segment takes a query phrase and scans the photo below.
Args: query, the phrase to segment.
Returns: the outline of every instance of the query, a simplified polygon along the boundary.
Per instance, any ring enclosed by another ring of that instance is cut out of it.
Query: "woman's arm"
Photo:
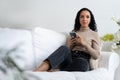
[[[83,39],[80,35],[79,38],[78,36],[76,40],[77,44],[81,44],[82,46],[86,48],[87,52],[91,55],[93,59],[98,59],[100,55],[100,41],[98,37],[95,37],[95,40],[92,40],[91,44],[92,42],[92,46],[90,45],[84,40]]]
[[[70,49],[74,49],[73,48],[75,45],[76,39],[74,38],[70,38],[72,37],[68,36],[66,42],[66,46],[70,48]]]
[[[94,41],[92,41],[92,48],[90,45],[86,44],[85,46],[87,50],[92,57],[94,59],[98,59],[100,56],[100,45]]]
[[[71,41],[71,37],[69,36],[68,35],[66,42],[66,46],[70,48],[72,47]]]

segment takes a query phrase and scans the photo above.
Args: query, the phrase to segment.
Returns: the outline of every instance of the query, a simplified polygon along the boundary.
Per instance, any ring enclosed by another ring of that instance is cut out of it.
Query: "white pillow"
[[[38,27],[36,27],[33,31],[33,42],[35,50],[35,54],[36,58],[35,57],[36,61],[36,66],[38,67],[41,63],[43,60],[44,60],[51,54],[59,47],[64,44],[65,44],[66,40],[66,39],[65,35],[62,34],[52,30]]]
[[[11,55],[9,56],[13,56],[12,57],[18,66],[22,68],[24,70],[30,70],[35,68],[35,58],[33,53],[34,53],[33,51],[32,38],[31,32],[27,30],[14,29],[4,28],[0,28],[0,48],[3,52],[1,54],[5,52],[6,51],[8,51],[14,48],[16,48],[16,50],[11,52]],[[19,58],[15,56],[19,56],[21,58]]]

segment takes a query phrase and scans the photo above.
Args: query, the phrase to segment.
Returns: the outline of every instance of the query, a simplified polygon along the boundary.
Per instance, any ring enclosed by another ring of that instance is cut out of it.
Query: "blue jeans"
[[[80,51],[72,51],[66,46],[60,46],[55,52],[50,55],[47,59],[49,62],[52,69],[58,68],[58,66],[60,70],[63,71],[86,71],[90,70],[90,64],[89,63],[90,55]]]

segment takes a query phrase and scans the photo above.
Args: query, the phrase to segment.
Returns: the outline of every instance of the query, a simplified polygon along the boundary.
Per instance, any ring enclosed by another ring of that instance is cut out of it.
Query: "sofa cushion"
[[[11,52],[8,53],[12,53],[10,55],[19,67],[20,67],[25,70],[30,70],[35,68],[35,63],[34,65],[35,61],[34,55],[33,52],[34,54],[32,43],[32,39],[31,32],[27,30],[17,29],[4,28],[0,28],[0,50],[2,51],[1,54],[2,56],[2,53],[7,53],[7,51],[9,51]],[[11,50],[14,49],[16,49],[12,51],[9,50]]]
[[[75,75],[76,79],[77,80],[113,80],[113,74],[108,71],[107,69],[103,68],[99,68],[91,71],[83,72],[71,72]]]
[[[28,73],[30,73],[34,74],[34,75],[39,77],[40,79],[41,80],[113,80],[113,74],[110,73],[107,69],[103,68],[98,68],[100,69],[97,69],[90,71],[83,72],[79,71],[67,72],[69,71],[62,71],[48,72],[33,72],[29,71]]]
[[[36,76],[41,80],[76,80],[76,78],[74,74],[70,72],[63,71],[59,71],[57,72],[29,72],[27,73],[31,73]],[[31,79],[30,78],[30,80],[31,80]]]
[[[65,35],[62,34],[58,32],[52,30],[39,27],[37,27],[32,31],[33,33],[32,32],[33,36],[33,41],[35,52],[36,59],[35,57],[36,61],[36,67],[38,67],[41,63],[43,60],[44,60],[51,54],[59,47],[64,44],[65,44],[66,40],[66,39]]]

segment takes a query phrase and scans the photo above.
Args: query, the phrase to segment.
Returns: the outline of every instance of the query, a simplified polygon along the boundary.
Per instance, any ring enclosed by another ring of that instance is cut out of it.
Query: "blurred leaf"
[[[0,70],[4,73],[6,74],[7,73],[6,69],[1,66],[0,65]]]
[[[114,17],[111,19],[116,22],[119,27],[120,25],[120,19],[118,19]]]
[[[18,50],[20,45],[18,45],[13,48],[9,50],[4,49],[0,49],[0,55],[1,53],[0,60],[3,64],[4,65],[0,65],[0,71],[4,73],[8,73],[7,72],[8,69],[12,71],[11,75],[15,76],[13,77],[15,78],[11,80],[30,80],[30,76],[31,78],[35,78],[31,80],[41,80],[36,76],[31,74],[31,75],[27,73],[24,72],[15,62],[13,58],[14,57],[9,56],[12,54],[16,51]],[[21,58],[22,59],[20,56],[16,55],[14,56],[17,58]]]

